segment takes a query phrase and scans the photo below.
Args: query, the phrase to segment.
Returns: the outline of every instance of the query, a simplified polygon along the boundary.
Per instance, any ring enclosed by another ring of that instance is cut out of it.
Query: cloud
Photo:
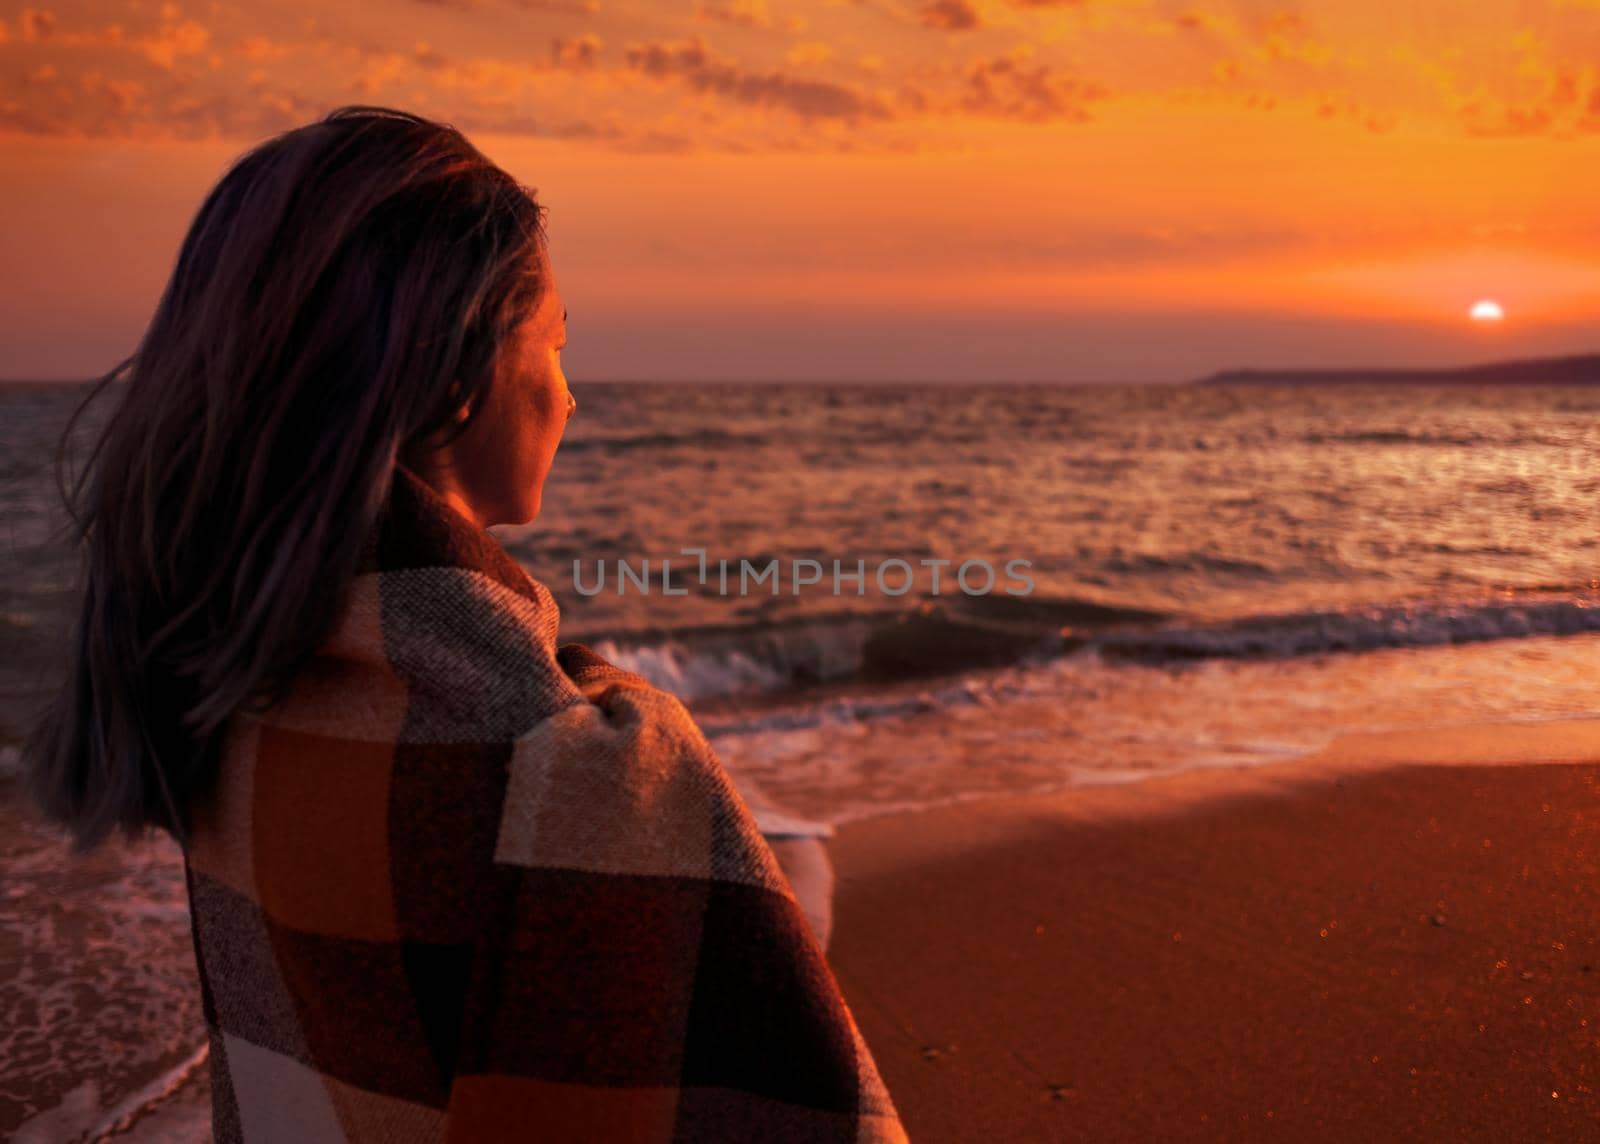
[[[695,17],[700,20],[763,28],[771,26],[772,19],[764,0],[732,0],[726,3],[709,2],[705,0],[697,0],[695,7]]]
[[[1557,110],[1547,103],[1505,104],[1474,98],[1463,101],[1460,110],[1463,125],[1469,134],[1478,137],[1504,137],[1541,135],[1550,131],[1557,123]]]
[[[1235,0],[1239,16],[1194,5],[1183,8],[1167,18],[1170,27],[1199,41],[1213,43],[1221,49],[1265,63],[1300,63],[1323,69],[1335,61],[1334,50],[1318,33],[1308,18],[1297,8],[1279,3],[1264,3],[1259,0]]]
[[[174,22],[164,22],[153,34],[138,40],[139,47],[150,60],[165,69],[171,69],[181,57],[198,54],[205,50],[211,39],[209,30],[192,19]]]
[[[1431,51],[1411,46],[1396,52],[1396,58],[1410,65],[1432,88],[1469,136],[1484,138],[1535,137],[1576,138],[1600,131],[1600,68],[1583,53],[1570,49],[1567,40],[1553,41],[1526,29],[1511,37],[1508,44],[1488,63],[1467,59],[1443,46]]]
[[[788,63],[799,66],[817,65],[827,62],[833,55],[832,45],[823,41],[805,41],[792,46],[785,57]]]
[[[1331,48],[1319,38],[1306,18],[1298,12],[1281,9],[1264,13],[1253,28],[1261,55],[1268,61],[1296,61],[1316,66],[1326,66],[1332,59]]]
[[[134,51],[164,70],[171,70],[182,58],[204,54],[213,42],[211,31],[199,22],[181,18],[181,13],[175,3],[162,5],[158,20],[136,34],[120,23],[113,22],[94,27],[63,27],[50,12],[25,8],[19,19],[19,30],[24,43],[35,45],[35,50],[55,50],[85,53]]]
[[[237,42],[234,46],[235,53],[242,58],[253,61],[263,61],[283,58],[294,50],[292,44],[271,40],[262,36],[249,36]]]
[[[393,103],[502,130],[590,139],[620,148],[701,146],[722,150],[946,148],[983,118],[1040,124],[1086,122],[1110,99],[1162,100],[1201,116],[1209,103],[1294,113],[1316,123],[1385,133],[1432,118],[1470,136],[1569,138],[1600,131],[1600,66],[1583,49],[1600,0],[1563,4],[1566,20],[1511,35],[1501,16],[1456,19],[1436,0],[1431,15],[1403,19],[1282,0],[825,0],[828,36],[787,37],[806,22],[783,11],[786,0],[698,0],[683,13],[723,26],[702,36],[639,35],[643,11],[606,3],[604,20],[517,18],[517,12],[584,14],[602,10],[601,0],[417,0],[446,8],[494,15],[429,20],[432,44],[417,43],[401,21],[342,28],[292,15],[274,22],[243,9],[146,1],[99,20],[94,6],[35,0],[0,21],[8,66],[0,76],[0,122],[14,131],[157,134],[170,113],[174,132],[248,136],[307,107],[327,109],[351,98]],[[951,56],[919,28],[951,35],[968,32],[987,50]],[[1008,52],[988,45],[1015,30],[1027,41]],[[571,108],[571,120],[549,121],[547,108]]]
[[[1032,122],[1051,121],[1083,122],[1090,118],[1089,105],[1109,94],[1101,85],[1041,64],[1030,64],[1032,48],[1024,44],[1007,55],[972,61],[964,72],[964,89],[958,99],[960,108],[975,114]]]
[[[923,5],[919,12],[921,23],[930,28],[951,31],[961,31],[975,29],[981,25],[981,16],[970,0],[933,0]]]
[[[1478,83],[1461,102],[1460,111],[1465,128],[1471,135],[1485,137],[1588,134],[1600,130],[1600,69],[1591,63],[1556,57],[1549,43],[1527,30],[1512,40],[1519,59],[1517,78],[1523,88],[1533,87],[1531,94],[1497,95]]]
[[[1169,87],[1165,95],[1178,104],[1203,105],[1220,102],[1255,111],[1285,110],[1326,120],[1352,123],[1379,135],[1394,130],[1402,119],[1394,106],[1393,83],[1385,82],[1379,90],[1370,83],[1376,69],[1352,49],[1355,41],[1347,39],[1336,44],[1325,37],[1296,5],[1276,0],[1231,0],[1231,11],[1190,2],[1170,13],[1165,26],[1193,48],[1207,72],[1197,85]],[[1386,64],[1383,74],[1386,81],[1393,65]]]
[[[1394,130],[1400,122],[1400,116],[1394,111],[1364,105],[1346,96],[1334,95],[1324,95],[1315,102],[1315,114],[1322,119],[1341,120],[1351,122],[1374,134],[1386,134]]]
[[[1179,12],[1171,17],[1172,25],[1180,31],[1196,35],[1207,34],[1218,35],[1224,32],[1228,25],[1218,14],[1197,8],[1191,8]]]
[[[580,36],[551,39],[551,56],[554,66],[576,70],[586,70],[594,67],[603,46],[601,39],[593,33],[585,33]]]
[[[0,78],[0,131],[75,138],[259,138],[314,119],[346,101],[389,102],[480,130],[548,137],[601,140],[623,151],[683,150],[694,141],[687,135],[612,108],[593,116],[550,117],[543,109],[566,103],[549,97],[553,84],[588,83],[603,43],[593,33],[553,39],[545,59],[509,61],[483,57],[451,59],[424,41],[406,49],[310,31],[304,38],[272,39],[257,34],[221,42],[206,27],[184,19],[170,3],[162,8],[160,21],[141,28],[116,24],[52,29],[50,43],[55,57],[17,68]],[[187,68],[183,65],[199,56],[208,67]]]
[[[201,139],[261,136],[277,132],[325,113],[329,109],[288,92],[263,86],[219,91],[199,90],[186,83],[168,81],[156,88],[134,80],[111,78],[99,72],[89,72],[73,80],[54,76],[27,93],[27,99],[0,98],[0,128],[28,134],[82,138],[160,138]]]
[[[848,85],[795,77],[780,71],[746,71],[730,61],[714,56],[698,35],[689,40],[675,43],[627,44],[623,50],[627,67],[662,82],[681,82],[692,89],[754,106],[779,108],[807,118],[859,119],[888,117],[890,110],[877,98]]]
[[[439,71],[449,67],[444,58],[426,42],[418,42],[410,53],[376,51],[360,52],[349,86],[352,93],[365,98],[373,98],[391,84],[416,74],[419,68],[425,71]]]

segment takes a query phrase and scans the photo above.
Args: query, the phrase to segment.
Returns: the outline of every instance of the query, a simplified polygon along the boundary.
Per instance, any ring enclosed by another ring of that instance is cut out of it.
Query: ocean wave
[[[623,633],[581,638],[613,662],[686,699],[778,691],[861,678],[880,682],[946,674],[1058,654],[1084,642],[1085,633],[1132,623],[1151,623],[1171,618],[1171,613],[1075,597],[989,595],[930,598],[906,608],[654,633]]]
[[[1087,652],[1106,662],[1172,663],[1206,659],[1279,658],[1600,632],[1600,596],[1573,590],[1476,601],[1416,601],[1361,608],[1260,615],[1211,622],[1148,609],[1071,598],[967,597],[936,603],[927,600],[905,611],[871,613],[586,640],[603,656],[687,700],[784,693],[856,681],[882,684],[967,673]]]
[[[1534,600],[1412,603],[1355,610],[1261,616],[1204,625],[1180,625],[1109,634],[1094,642],[1102,657],[1150,662],[1211,658],[1280,658],[1339,652],[1358,652],[1544,636],[1565,636],[1600,630],[1600,599],[1577,596],[1560,600]]]

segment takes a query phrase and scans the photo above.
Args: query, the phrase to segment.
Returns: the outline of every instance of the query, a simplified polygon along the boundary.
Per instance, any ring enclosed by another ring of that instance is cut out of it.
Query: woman
[[[104,381],[128,371],[126,391],[75,490],[86,576],[68,683],[27,744],[35,798],[86,850],[114,830],[167,829],[183,846],[210,1050],[218,1140],[899,1140],[905,1133],[818,944],[754,819],[681,703],[577,644],[556,645],[559,617],[551,594],[508,557],[485,527],[532,520],[573,401],[558,363],[566,322],[543,231],[543,205],[451,128],[387,108],[349,107],[271,140],[238,159],[200,208],[142,345]]]

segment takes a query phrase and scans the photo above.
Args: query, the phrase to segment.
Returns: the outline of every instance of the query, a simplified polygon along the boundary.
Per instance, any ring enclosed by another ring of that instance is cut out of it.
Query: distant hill
[[[1369,369],[1349,368],[1318,370],[1273,370],[1239,369],[1222,371],[1197,380],[1194,384],[1340,384],[1351,383],[1426,384],[1600,384],[1600,353],[1568,357],[1516,360],[1449,369]]]

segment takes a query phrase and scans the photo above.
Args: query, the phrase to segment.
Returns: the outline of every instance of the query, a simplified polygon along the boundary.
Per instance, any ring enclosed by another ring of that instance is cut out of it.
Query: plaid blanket
[[[555,601],[493,539],[401,467],[333,636],[271,711],[229,723],[216,789],[195,802],[185,863],[214,1085],[214,1128],[218,1142],[423,1141],[897,1141],[907,1137],[848,1006],[757,823],[681,702],[578,644],[558,645]]]

